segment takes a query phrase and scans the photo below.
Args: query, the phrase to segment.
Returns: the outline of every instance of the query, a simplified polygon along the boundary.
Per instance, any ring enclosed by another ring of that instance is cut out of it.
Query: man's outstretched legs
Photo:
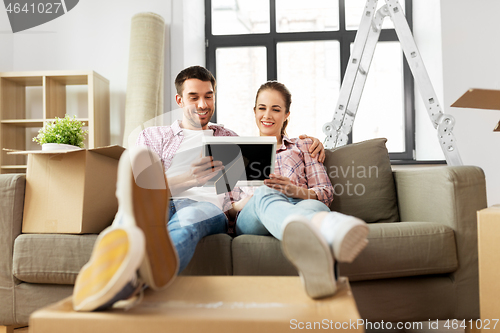
[[[213,204],[208,202],[200,202],[189,199],[181,199],[171,202],[170,213],[170,219],[168,223],[168,230],[177,250],[179,257],[179,274],[189,263],[194,254],[198,242],[204,237],[215,234],[226,233],[228,222],[226,215],[217,207]]]
[[[178,272],[179,262],[176,250],[165,226],[170,195],[164,176],[162,164],[158,156],[145,147],[139,147],[124,152],[118,165],[117,194],[119,208],[113,224],[102,232],[97,239],[90,260],[81,270],[76,280],[73,295],[74,309],[78,311],[92,311],[109,307],[118,301],[132,297],[142,289],[144,283],[154,290],[165,288],[172,281]],[[139,269],[140,279],[136,276]]]

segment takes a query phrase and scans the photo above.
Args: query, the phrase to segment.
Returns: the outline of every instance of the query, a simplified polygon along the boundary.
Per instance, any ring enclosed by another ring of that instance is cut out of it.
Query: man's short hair
[[[180,72],[177,76],[175,80],[175,84],[176,90],[178,95],[182,96],[184,82],[189,79],[198,79],[205,82],[210,81],[215,93],[216,83],[215,79],[210,71],[205,68],[201,66],[193,66],[186,68]]]

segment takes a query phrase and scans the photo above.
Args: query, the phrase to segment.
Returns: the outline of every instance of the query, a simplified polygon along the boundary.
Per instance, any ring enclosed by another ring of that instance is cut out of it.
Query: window
[[[217,105],[214,121],[226,125],[241,135],[257,135],[258,131],[254,123],[253,109],[257,88],[267,80],[277,80],[285,84],[292,93],[292,101],[290,120],[287,130],[291,137],[304,133],[323,139],[322,125],[331,120],[338,100],[339,91],[366,0],[206,0],[206,47],[207,67],[217,78]],[[414,142],[414,97],[412,76],[401,49],[391,20],[386,18],[373,59],[352,132],[351,141],[357,142],[377,137],[387,137],[391,160],[413,160]],[[408,22],[411,28],[411,0],[401,0]],[[385,0],[379,0],[379,7],[385,5]]]

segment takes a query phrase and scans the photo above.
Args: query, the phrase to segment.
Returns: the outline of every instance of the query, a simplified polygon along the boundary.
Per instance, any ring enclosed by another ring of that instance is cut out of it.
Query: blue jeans
[[[170,218],[167,225],[170,236],[178,253],[180,264],[179,273],[187,266],[194,254],[197,244],[203,237],[214,234],[222,233],[226,233],[228,222],[226,215],[219,208],[212,204],[207,202],[199,202],[189,199],[180,199],[170,202],[169,214]]]
[[[317,213],[322,211],[329,212],[330,210],[325,204],[317,200],[309,199],[306,200],[291,198],[276,190],[266,186],[262,186],[257,189],[252,197],[238,215],[236,226],[236,234],[272,235],[276,238],[282,240],[282,226],[285,219],[292,214],[302,215],[310,219]]]

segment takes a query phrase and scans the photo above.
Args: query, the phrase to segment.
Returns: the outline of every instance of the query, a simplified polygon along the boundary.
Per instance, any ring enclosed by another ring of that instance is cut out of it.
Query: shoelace
[[[147,286],[141,279],[137,279],[136,281],[137,283],[137,287],[128,299],[121,300],[113,304],[113,308],[117,309],[121,309],[125,311],[127,311],[131,309],[141,303],[144,297],[144,291],[147,287]]]
[[[128,305],[127,303],[122,310],[127,311],[139,304],[141,303],[144,297],[144,290],[148,287],[143,283],[138,286],[138,289],[134,292],[134,296],[132,296],[129,300]]]

